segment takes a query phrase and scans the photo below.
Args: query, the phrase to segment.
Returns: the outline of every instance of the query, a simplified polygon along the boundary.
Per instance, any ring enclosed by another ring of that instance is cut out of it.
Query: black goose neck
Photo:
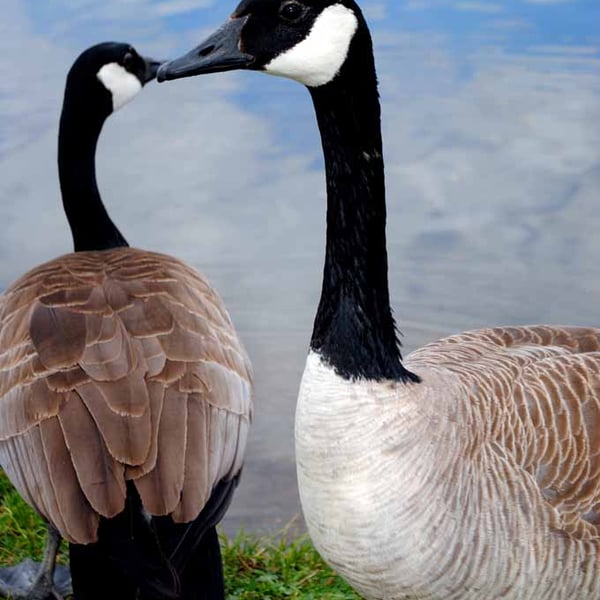
[[[107,109],[100,101],[85,103],[77,101],[77,96],[67,86],[59,130],[58,162],[60,185],[64,208],[72,234],[75,252],[104,250],[128,246],[127,242],[109,216],[103,203],[97,186],[95,160],[98,139],[105,121],[111,111],[110,105]]]
[[[419,380],[403,367],[397,331],[390,305],[386,240],[386,203],[379,98],[370,37],[366,28],[357,33],[342,71],[330,84],[310,89],[315,108],[324,151],[327,185],[327,242],[322,293],[310,346],[345,379],[413,381]]]

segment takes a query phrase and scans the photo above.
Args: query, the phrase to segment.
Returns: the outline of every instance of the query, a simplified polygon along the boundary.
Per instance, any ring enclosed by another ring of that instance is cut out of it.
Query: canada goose
[[[368,600],[426,599],[589,600],[600,597],[600,330],[543,326],[495,328],[460,334],[426,346],[402,361],[389,301],[385,232],[386,214],[379,99],[370,32],[358,6],[353,0],[243,0],[224,27],[189,54],[160,68],[159,81],[241,67],[293,78],[308,86],[314,103],[324,149],[328,197],[327,234],[324,282],[309,354],[299,394],[296,419],[296,455],[301,500],[310,535],[322,556]]]
[[[132,248],[107,215],[95,182],[95,149],[104,121],[154,78],[159,63],[143,58],[128,44],[106,43],[87,50],[77,60],[68,75],[59,133],[59,170],[64,207],[73,234],[75,253],[57,258],[27,273],[0,296],[0,463],[19,492],[70,545],[70,564],[76,600],[145,598],[224,599],[220,550],[215,528],[227,508],[241,471],[252,408],[250,365],[221,299],[200,274],[176,258]],[[40,598],[57,592],[46,588],[33,590]]]

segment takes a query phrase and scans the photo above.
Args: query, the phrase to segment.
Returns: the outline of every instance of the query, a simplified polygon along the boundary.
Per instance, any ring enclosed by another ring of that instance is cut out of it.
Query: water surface
[[[363,3],[373,28],[381,83],[389,197],[390,278],[395,314],[404,335],[405,352],[443,335],[488,325],[538,323],[600,325],[600,5],[596,0],[548,1],[370,0]],[[253,73],[239,73],[152,86],[107,124],[99,149],[99,181],[107,205],[131,244],[180,256],[206,273],[222,294],[253,361],[256,374],[256,417],[242,484],[226,520],[226,529],[277,530],[299,512],[293,460],[293,407],[318,299],[323,258],[325,201],[320,145],[308,94],[298,84]],[[0,27],[0,217],[0,288],[38,263],[70,250],[70,238],[61,211],[55,167],[57,124],[65,73],[78,52],[92,43],[110,39],[133,42],[140,51],[160,57],[174,56],[202,40],[234,7],[223,0],[2,0]]]

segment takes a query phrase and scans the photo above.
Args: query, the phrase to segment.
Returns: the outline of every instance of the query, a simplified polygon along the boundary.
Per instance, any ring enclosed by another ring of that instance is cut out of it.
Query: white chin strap
[[[319,87],[332,81],[339,72],[347,57],[350,45],[358,27],[358,20],[354,12],[341,4],[335,4],[323,10],[316,20],[308,36],[300,43],[278,56],[265,66],[265,71],[271,74],[287,77],[298,81],[309,87]]]
[[[98,72],[97,76],[106,89],[111,92],[113,101],[113,111],[116,111],[133,99],[142,90],[142,84],[136,76],[130,73],[123,67],[116,63],[105,64]]]

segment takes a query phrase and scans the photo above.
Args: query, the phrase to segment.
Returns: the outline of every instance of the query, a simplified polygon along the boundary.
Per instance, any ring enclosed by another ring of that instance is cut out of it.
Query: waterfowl
[[[159,63],[142,57],[128,44],[104,43],[86,50],[75,62],[68,75],[60,124],[58,162],[63,204],[73,234],[74,252],[37,267],[16,281],[0,297],[0,464],[25,500],[68,542],[75,599],[138,598],[224,599],[223,578],[216,527],[228,506],[241,471],[252,408],[250,364],[221,299],[202,275],[176,258],[130,247],[106,211],[95,180],[95,148],[105,120],[135,96],[155,76]],[[44,586],[35,588],[27,597],[55,596],[57,592],[45,576]]]
[[[308,87],[316,112],[324,150],[327,184],[327,236],[323,288],[297,404],[296,427],[297,472],[303,510],[310,535],[321,555],[368,600],[429,599],[580,600],[600,597],[600,329],[544,326],[492,328],[456,335],[425,346],[402,360],[389,298],[386,247],[386,204],[378,90],[370,32],[359,7],[353,0],[244,0],[218,32],[190,53],[160,68],[158,78],[164,80],[238,68],[263,71],[297,80]]]

